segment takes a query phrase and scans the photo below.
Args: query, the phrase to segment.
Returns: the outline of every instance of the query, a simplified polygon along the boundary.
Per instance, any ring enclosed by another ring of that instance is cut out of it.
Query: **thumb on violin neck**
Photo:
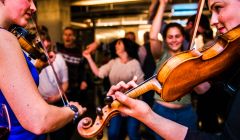
[[[129,108],[131,108],[135,106],[135,104],[136,106],[135,99],[133,99],[124,94],[120,92],[116,92],[115,94],[116,98],[120,103]]]

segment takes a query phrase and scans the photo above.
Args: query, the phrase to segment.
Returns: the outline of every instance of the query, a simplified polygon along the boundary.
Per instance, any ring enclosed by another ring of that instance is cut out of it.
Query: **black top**
[[[229,112],[227,121],[225,123],[224,129],[222,133],[219,135],[210,134],[198,131],[196,131],[189,129],[188,131],[185,139],[188,140],[240,140],[240,89],[237,94],[235,96],[231,105],[231,107],[230,112]]]
[[[228,107],[228,112],[226,121],[225,121],[223,130],[221,134],[219,135],[211,134],[195,130],[189,129],[185,138],[187,140],[240,140],[240,89],[239,82],[237,82],[236,81],[239,81],[240,77],[240,65],[238,62],[229,69],[229,70],[223,73],[218,77],[217,82],[223,83],[220,90],[225,91],[225,93],[230,95],[232,96]],[[226,85],[229,85],[237,89],[234,95],[233,92],[229,92],[227,89]],[[232,81],[235,81],[234,86],[232,83]],[[216,101],[218,99],[217,95],[216,97]],[[236,86],[236,82],[238,84],[238,86]]]
[[[69,89],[74,88],[79,88],[79,84],[83,81],[86,81],[87,77],[85,67],[84,68],[85,62],[83,61],[81,48],[76,46],[77,47],[69,48],[64,47],[64,45],[60,43],[57,43],[57,51],[62,54],[63,57],[66,63],[68,68],[69,84]]]

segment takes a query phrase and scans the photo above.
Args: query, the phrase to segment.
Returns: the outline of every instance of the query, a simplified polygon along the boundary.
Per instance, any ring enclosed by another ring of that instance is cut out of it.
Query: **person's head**
[[[143,36],[144,42],[144,44],[149,42],[150,38],[149,32],[147,32],[149,31],[145,32]]]
[[[134,32],[128,32],[125,34],[125,38],[126,38],[135,42],[136,41],[136,37]]]
[[[138,48],[139,48],[138,44],[126,38],[122,38],[118,39],[114,41],[110,44],[110,47],[112,58],[116,58],[117,57],[124,53],[127,53],[128,57],[137,59],[139,58],[138,55]]]
[[[63,31],[63,37],[62,35],[64,46],[67,47],[73,47],[75,45],[76,35],[75,34],[75,30],[71,27],[66,27]]]
[[[197,35],[202,35],[203,39],[203,40],[204,43],[208,42],[208,41],[213,39],[213,32],[211,28],[210,23],[208,16],[207,16],[203,14],[202,14],[200,19],[199,26],[197,31]],[[190,37],[193,33],[194,26],[196,15],[196,14],[188,18],[188,20],[185,28],[186,33],[186,37],[185,38],[189,41],[190,41]]]
[[[163,37],[164,41],[168,47],[169,50],[174,52],[178,52],[178,51],[182,50],[182,49],[185,33],[184,29],[180,24],[176,23],[169,23],[169,25],[168,23],[163,31]]]
[[[45,40],[46,39],[48,35],[48,31],[47,27],[43,26],[46,27],[44,29],[40,27],[38,28],[38,32],[41,39],[41,40]]]
[[[34,4],[33,0],[0,0],[0,8],[1,18],[5,20],[0,22],[4,22],[0,24],[6,24],[1,26],[6,26],[6,28],[8,28],[13,24],[15,24],[24,27],[28,24],[28,21],[36,10],[36,8]]]
[[[206,15],[202,14],[200,20],[198,30],[198,34],[202,34],[207,30],[211,30],[211,28],[210,24],[209,19]],[[189,17],[185,28],[187,29],[185,30],[189,30],[193,29],[193,28],[195,21],[196,15],[196,14]]]
[[[215,26],[218,30],[218,32],[222,34],[227,32],[240,24],[240,12],[238,12],[238,10],[240,6],[240,0],[208,0],[208,7],[212,14],[210,22],[211,22],[211,25]]]
[[[52,48],[51,49],[52,45],[51,39],[48,33],[49,32],[45,32],[48,31],[44,29],[40,29],[39,32],[40,38],[43,44],[43,48],[44,46],[49,52]]]
[[[49,37],[48,33],[43,41],[43,44],[45,48],[49,51],[53,50],[52,49],[52,44],[50,36]]]
[[[39,25],[38,28],[39,31],[43,32],[48,33],[48,28],[44,25]]]

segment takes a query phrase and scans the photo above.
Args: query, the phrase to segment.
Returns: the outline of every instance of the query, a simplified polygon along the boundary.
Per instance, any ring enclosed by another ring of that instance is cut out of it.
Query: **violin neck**
[[[153,75],[153,76],[141,83],[136,87],[130,90],[125,93],[126,95],[132,98],[136,98],[147,92],[151,90],[154,90],[159,93],[161,92],[161,87],[162,89],[161,85],[156,78],[156,75]]]

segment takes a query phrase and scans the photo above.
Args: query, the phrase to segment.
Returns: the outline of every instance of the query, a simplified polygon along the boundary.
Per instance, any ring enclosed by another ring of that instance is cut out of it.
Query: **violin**
[[[17,25],[13,25],[13,26],[9,28],[9,31],[13,33],[17,38],[23,50],[29,54],[29,56],[35,60],[36,60],[35,64],[34,64],[38,71],[41,71],[41,69],[48,65],[48,58],[44,51],[44,49],[41,42],[37,40],[35,35],[33,34],[32,34],[22,27],[21,27]]]
[[[227,34],[220,35],[209,45],[200,50],[194,50],[194,49],[179,53],[171,57],[159,68],[158,73],[153,76],[136,87],[124,93],[128,96],[132,98],[136,98],[141,95],[151,90],[155,90],[159,94],[163,100],[168,102],[176,100],[187,94],[191,92],[193,88],[199,84],[204,82],[218,75],[226,70],[232,66],[239,59],[240,33],[240,26],[237,27],[226,33]],[[118,108],[121,104],[116,100],[114,100],[110,97],[106,97],[105,101],[107,105],[101,109],[102,108],[97,108],[97,116],[94,124],[91,118],[84,118],[79,122],[78,127],[78,131],[80,135],[86,138],[90,138],[96,136],[102,132],[104,127],[108,124],[109,120],[114,116],[119,113]]]

